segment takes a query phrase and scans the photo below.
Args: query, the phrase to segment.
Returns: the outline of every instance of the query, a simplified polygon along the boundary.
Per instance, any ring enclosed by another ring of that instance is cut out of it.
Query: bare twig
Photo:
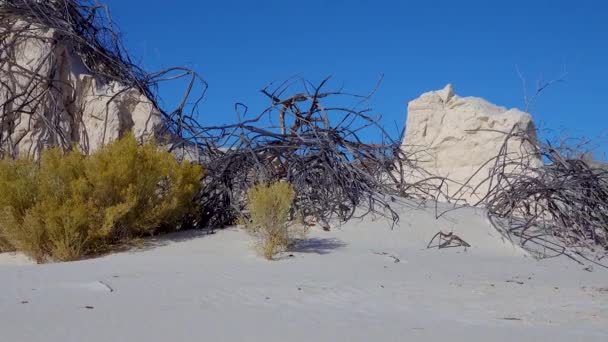
[[[440,231],[434,235],[427,246],[427,248],[436,248],[440,249],[447,248],[462,247],[467,248],[472,246],[468,243],[458,236],[452,232],[446,233]],[[438,240],[434,246],[433,242],[436,240]]]

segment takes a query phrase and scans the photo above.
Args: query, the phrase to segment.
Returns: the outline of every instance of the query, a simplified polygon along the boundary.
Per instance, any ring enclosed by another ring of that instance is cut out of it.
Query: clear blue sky
[[[177,65],[186,65],[201,73],[211,86],[201,109],[201,121],[215,124],[234,120],[234,102],[245,102],[254,112],[268,103],[258,91],[270,81],[283,80],[295,74],[317,81],[328,75],[352,92],[363,92],[372,88],[382,73],[384,80],[372,103],[373,109],[382,114],[385,124],[403,126],[407,102],[423,92],[441,88],[448,83],[453,83],[457,94],[465,96],[480,96],[505,107],[523,107],[522,87],[516,68],[524,74],[532,91],[536,80],[556,78],[567,70],[566,82],[554,86],[541,96],[531,112],[540,127],[567,131],[570,135],[603,136],[598,157],[606,159],[608,124],[608,0],[501,1],[406,1],[317,0],[299,1],[247,1],[151,0],[143,1],[103,0],[110,6],[114,21],[123,33],[126,45],[134,57],[150,70]],[[175,86],[161,89],[168,105],[178,100],[178,90]]]

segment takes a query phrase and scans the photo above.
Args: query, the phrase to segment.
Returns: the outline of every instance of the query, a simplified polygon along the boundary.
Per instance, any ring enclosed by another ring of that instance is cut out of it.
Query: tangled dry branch
[[[261,91],[270,100],[270,105],[255,117],[248,119],[240,118],[236,124],[206,128],[195,135],[208,137],[201,146],[209,174],[204,192],[200,199],[203,207],[209,210],[205,215],[213,226],[227,224],[243,214],[244,192],[256,182],[288,181],[296,191],[295,213],[303,218],[312,217],[321,222],[334,218],[345,221],[356,215],[356,209],[364,208],[363,215],[371,212],[388,216],[395,223],[398,219],[398,213],[390,206],[395,196],[424,196],[431,193],[430,188],[436,188],[430,176],[413,184],[403,181],[403,168],[417,169],[415,156],[405,154],[401,146],[401,140],[393,139],[379,123],[379,117],[370,115],[370,109],[365,106],[371,94],[364,96],[326,90],[328,78],[316,85],[299,78],[294,78],[274,88],[267,87]],[[377,143],[366,143],[362,137],[368,129],[381,133]],[[341,104],[345,102],[355,103],[352,107]],[[241,105],[237,109],[247,109]]]
[[[479,186],[487,187],[489,193],[475,205],[486,206],[491,220],[499,230],[518,239],[520,245],[542,258],[560,255],[566,255],[575,260],[585,260],[597,262],[608,253],[608,168],[604,165],[591,161],[585,151],[588,142],[583,140],[561,140],[558,144],[547,142],[537,142],[524,132],[515,129],[510,132],[504,132],[505,140],[499,154],[489,162],[492,166],[485,179]],[[526,153],[511,153],[507,147],[513,140],[534,148]]]
[[[107,86],[113,82],[120,85],[120,90],[105,99],[106,111],[117,98],[134,89],[155,107],[163,116],[162,134],[167,133],[176,138],[189,139],[183,128],[196,125],[193,121],[194,112],[207,87],[205,81],[190,69],[179,67],[148,73],[133,62],[114,27],[107,7],[94,1],[64,0],[0,0],[0,108],[2,112],[0,123],[0,156],[16,156],[19,143],[25,138],[35,140],[30,155],[47,146],[60,146],[67,150],[75,143],[85,152],[89,151],[87,137],[79,136],[74,127],[82,127],[82,109],[76,105],[76,80],[67,81],[62,75],[66,70],[66,53],[77,57],[85,73]],[[165,110],[160,106],[157,96],[157,87],[160,82],[185,79],[187,83],[183,99],[174,110]],[[196,83],[203,91],[195,96],[192,92]],[[186,112],[187,102],[191,111]],[[103,113],[98,113],[103,122]]]

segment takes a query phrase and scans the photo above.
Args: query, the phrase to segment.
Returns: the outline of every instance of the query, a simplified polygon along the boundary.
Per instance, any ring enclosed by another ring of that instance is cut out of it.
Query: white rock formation
[[[13,155],[37,155],[42,147],[54,145],[70,146],[77,145],[83,152],[91,152],[119,137],[128,130],[132,130],[137,138],[144,139],[153,135],[161,125],[161,115],[152,102],[137,89],[131,88],[113,81],[107,82],[89,73],[82,58],[74,52],[69,43],[59,39],[60,33],[53,29],[43,28],[17,19],[12,27],[24,28],[28,34],[6,38],[12,45],[0,51],[0,56],[12,62],[0,64],[0,147],[3,153]]]
[[[501,132],[509,133],[516,127],[530,136],[530,141],[535,142],[535,130],[531,115],[516,109],[508,109],[491,104],[482,98],[472,97],[460,97],[454,94],[452,85],[447,85],[443,90],[427,92],[409,103],[403,147],[408,153],[416,152],[421,161],[417,164],[432,175],[446,177],[452,180],[445,184],[442,190],[450,197],[460,198],[463,204],[475,204],[488,193],[488,187],[484,181],[488,176],[488,170],[494,163],[487,163],[497,155],[507,136]],[[532,145],[527,141],[511,138],[506,146],[510,158],[525,159],[530,162],[539,164],[540,160],[532,153]],[[426,176],[418,174],[406,175],[406,180],[413,181]],[[473,191],[480,183],[484,183],[477,190]],[[461,185],[469,181],[465,187]]]

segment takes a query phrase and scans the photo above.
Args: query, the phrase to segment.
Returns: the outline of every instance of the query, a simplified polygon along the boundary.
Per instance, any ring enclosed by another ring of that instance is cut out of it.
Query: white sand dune
[[[390,230],[385,219],[354,221],[328,232],[313,229],[309,240],[299,244],[296,251],[270,263],[255,254],[252,237],[237,229],[227,229],[208,236],[190,232],[151,241],[144,250],[117,254],[97,259],[61,264],[33,265],[13,255],[0,255],[0,341],[34,342],[183,341],[556,341],[608,341],[608,271],[596,268],[592,273],[565,258],[537,261],[499,236],[480,214],[471,209],[461,209],[437,221],[430,212],[403,208],[399,225]],[[473,246],[469,248],[426,249],[429,240],[438,230],[453,231]]]

